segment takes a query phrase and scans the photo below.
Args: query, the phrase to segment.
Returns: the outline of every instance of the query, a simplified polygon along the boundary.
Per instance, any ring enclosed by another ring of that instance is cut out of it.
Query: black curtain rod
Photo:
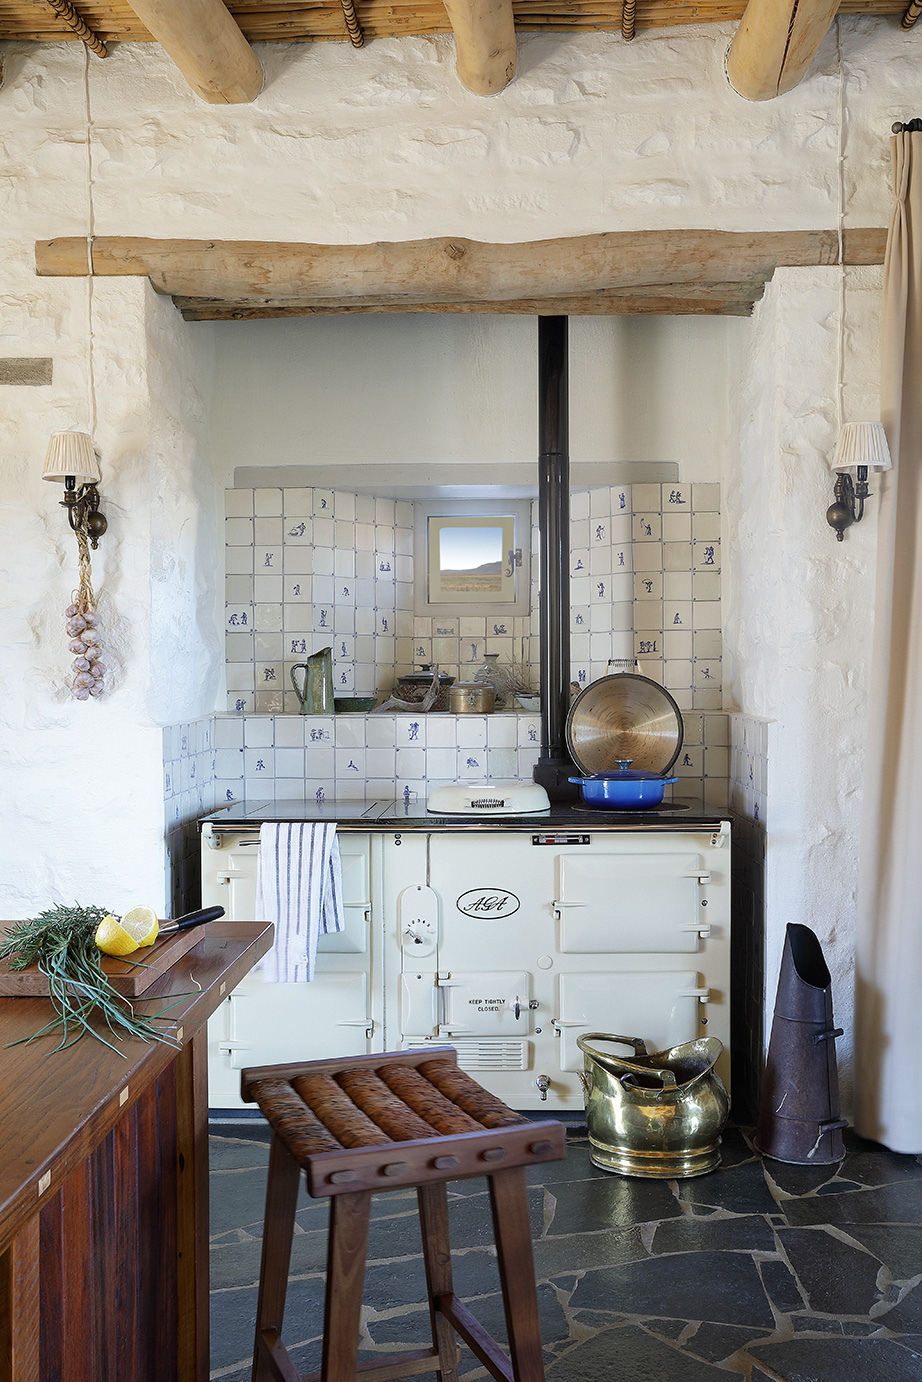
[[[890,131],[894,134],[909,132],[922,132],[922,119],[917,117],[908,122],[903,123],[898,121],[893,124]]]

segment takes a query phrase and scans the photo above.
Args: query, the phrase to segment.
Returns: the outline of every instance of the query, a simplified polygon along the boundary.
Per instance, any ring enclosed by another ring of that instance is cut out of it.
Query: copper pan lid
[[[572,759],[584,774],[589,775],[615,769],[620,761],[631,760],[631,769],[666,774],[678,756],[683,742],[684,728],[681,713],[674,699],[659,683],[635,673],[620,673],[599,678],[584,689],[571,704],[566,723],[566,742]]]

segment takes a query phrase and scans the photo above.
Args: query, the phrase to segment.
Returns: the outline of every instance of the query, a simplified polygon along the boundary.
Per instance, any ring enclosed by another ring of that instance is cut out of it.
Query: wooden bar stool
[[[435,1371],[442,1382],[458,1382],[458,1334],[498,1382],[543,1382],[544,1376],[524,1167],[565,1158],[565,1130],[559,1122],[533,1122],[516,1113],[459,1069],[453,1048],[434,1048],[243,1070],[241,1084],[243,1100],[257,1103],[272,1128],[252,1382],[355,1382],[383,1382]],[[412,1186],[417,1189],[433,1346],[358,1365],[357,1358],[371,1194]],[[453,1293],[446,1181],[487,1175],[509,1343],[509,1358]],[[331,1197],[321,1370],[301,1378],[281,1338],[299,1175],[303,1167],[310,1196]]]

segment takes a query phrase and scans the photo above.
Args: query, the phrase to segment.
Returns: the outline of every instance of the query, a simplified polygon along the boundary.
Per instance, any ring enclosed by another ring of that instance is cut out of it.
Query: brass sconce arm
[[[864,515],[865,501],[870,493],[868,485],[868,467],[860,464],[856,469],[856,479],[854,483],[850,475],[846,470],[837,475],[834,491],[834,503],[827,508],[826,516],[827,522],[836,532],[837,542],[843,540],[845,530],[853,523],[861,521]]]

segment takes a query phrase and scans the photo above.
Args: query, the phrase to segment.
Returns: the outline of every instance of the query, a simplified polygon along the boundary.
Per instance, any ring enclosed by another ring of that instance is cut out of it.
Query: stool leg
[[[253,1382],[269,1382],[275,1375],[269,1363],[263,1331],[281,1332],[286,1297],[292,1238],[301,1164],[293,1158],[280,1138],[274,1134],[271,1141],[268,1174],[252,1377]]]
[[[322,1382],[354,1382],[355,1377],[370,1214],[371,1192],[360,1191],[331,1196],[324,1312],[324,1333],[321,1372]]]
[[[544,1382],[543,1352],[541,1343],[525,1173],[524,1167],[515,1167],[488,1175],[499,1271],[501,1281],[514,1382]]]
[[[456,1334],[453,1328],[437,1307],[439,1297],[453,1295],[453,1289],[446,1184],[442,1182],[418,1186],[417,1192],[433,1341],[439,1358],[440,1368],[436,1375],[438,1382],[457,1382],[460,1357]]]

